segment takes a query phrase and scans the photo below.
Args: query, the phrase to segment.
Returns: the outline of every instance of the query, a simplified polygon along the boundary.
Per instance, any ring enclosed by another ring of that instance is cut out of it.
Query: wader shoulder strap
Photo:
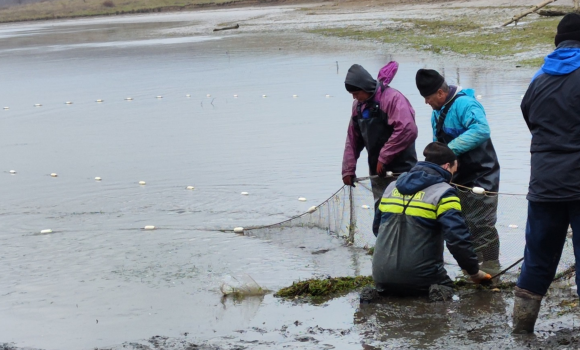
[[[446,143],[442,137],[443,127],[446,117],[453,104],[459,96],[460,95],[457,95],[451,99],[445,106],[445,109],[441,112],[437,121],[436,128],[436,136],[438,141],[444,143]]]

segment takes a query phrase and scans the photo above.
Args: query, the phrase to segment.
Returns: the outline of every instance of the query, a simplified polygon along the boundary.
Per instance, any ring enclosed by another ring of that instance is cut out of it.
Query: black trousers
[[[497,219],[498,195],[490,196],[475,194],[469,191],[466,192],[458,190],[458,195],[461,201],[462,211],[472,236],[474,248],[480,262],[498,260],[500,248],[499,235],[495,226]]]

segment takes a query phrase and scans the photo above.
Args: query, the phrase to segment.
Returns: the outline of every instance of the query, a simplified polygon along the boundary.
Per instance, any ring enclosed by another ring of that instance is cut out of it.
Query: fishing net
[[[516,282],[521,267],[525,244],[525,228],[527,216],[527,201],[525,195],[503,194],[495,195],[477,194],[466,188],[458,188],[458,194],[461,200],[463,212],[473,237],[474,247],[483,270],[493,275],[509,267],[508,271],[500,277],[502,282]],[[324,202],[305,213],[272,225],[246,228],[248,234],[259,234],[265,231],[269,234],[282,230],[310,230],[314,233],[321,233],[344,239],[347,244],[366,249],[374,247],[375,237],[371,230],[374,217],[374,202],[369,178],[356,182],[356,187],[344,186]],[[556,276],[560,280],[570,279],[575,274],[575,262],[571,234],[568,234]],[[462,272],[449,252],[445,249],[445,262],[447,271],[452,279],[463,276]],[[497,217],[493,214],[497,206]]]

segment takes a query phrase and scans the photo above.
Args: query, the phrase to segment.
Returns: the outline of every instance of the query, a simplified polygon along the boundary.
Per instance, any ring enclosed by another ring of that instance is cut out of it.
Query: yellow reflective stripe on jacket
[[[434,205],[427,203],[415,200],[412,200],[410,206],[420,207],[425,209],[429,209],[433,211],[436,211],[437,207]],[[382,198],[381,201],[381,205],[384,204],[391,204],[406,205],[408,202],[408,200],[404,200],[395,198]]]
[[[435,206],[429,204],[416,201],[412,201],[407,207],[405,211],[405,215],[413,216],[430,219],[436,219],[437,217]],[[404,203],[402,200],[390,198],[383,198],[379,207],[379,211],[386,213],[392,213],[399,214],[403,213],[404,206],[408,201]]]
[[[437,209],[437,217],[438,217],[447,211],[451,209],[455,209],[456,210],[461,211],[461,207],[459,198],[455,196],[450,196],[452,197],[446,197],[441,200]]]

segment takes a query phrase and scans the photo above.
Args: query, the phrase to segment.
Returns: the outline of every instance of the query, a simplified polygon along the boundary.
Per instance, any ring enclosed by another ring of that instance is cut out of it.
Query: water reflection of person
[[[490,137],[490,130],[483,107],[474,97],[474,91],[470,89],[463,89],[459,86],[448,85],[445,80],[437,71],[429,69],[420,69],[416,75],[416,84],[420,93],[425,99],[425,103],[430,105],[433,110],[431,120],[433,131],[433,140],[447,144],[458,158],[459,168],[453,178],[453,182],[459,185],[471,188],[480,187],[487,191],[499,192],[500,168],[497,156]],[[474,196],[469,192],[463,193],[459,192],[465,216],[474,240],[474,245],[480,261],[484,263],[482,267],[489,272],[499,272],[499,236],[496,228],[498,199],[497,195],[489,196]]]
[[[415,122],[415,113],[410,103],[403,94],[389,86],[398,69],[398,63],[392,61],[380,70],[377,81],[361,66],[356,64],[350,67],[345,80],[345,88],[354,97],[352,112],[348,128],[342,167],[342,178],[345,185],[354,186],[356,167],[357,161],[363,148],[367,148],[369,169],[369,175],[379,175],[370,179],[376,207],[385,189],[394,178],[385,176],[387,172],[398,173],[409,171],[415,164],[417,160],[415,146],[418,131]]]
[[[457,168],[457,160],[453,151],[441,142],[433,142],[424,149],[425,161],[419,163],[388,186],[382,198],[373,223],[373,231],[377,237],[373,258],[373,277],[377,291],[391,294],[418,295],[432,293],[433,285],[452,288],[453,284],[444,267],[444,243],[461,268],[467,272],[475,284],[492,278],[479,269],[477,257],[473,249],[470,232],[461,213],[461,205],[455,188],[448,184]]]
[[[488,341],[497,341],[497,333],[490,330],[499,329],[499,333],[504,334],[509,328],[506,313],[507,304],[502,294],[485,291],[467,290],[461,292],[459,297],[454,302],[430,302],[425,298],[418,298],[391,296],[381,298],[372,304],[361,304],[354,314],[354,323],[357,327],[358,332],[365,343],[374,344],[377,348],[425,348],[429,347],[442,348],[453,348],[466,345],[465,338],[477,343]]]

